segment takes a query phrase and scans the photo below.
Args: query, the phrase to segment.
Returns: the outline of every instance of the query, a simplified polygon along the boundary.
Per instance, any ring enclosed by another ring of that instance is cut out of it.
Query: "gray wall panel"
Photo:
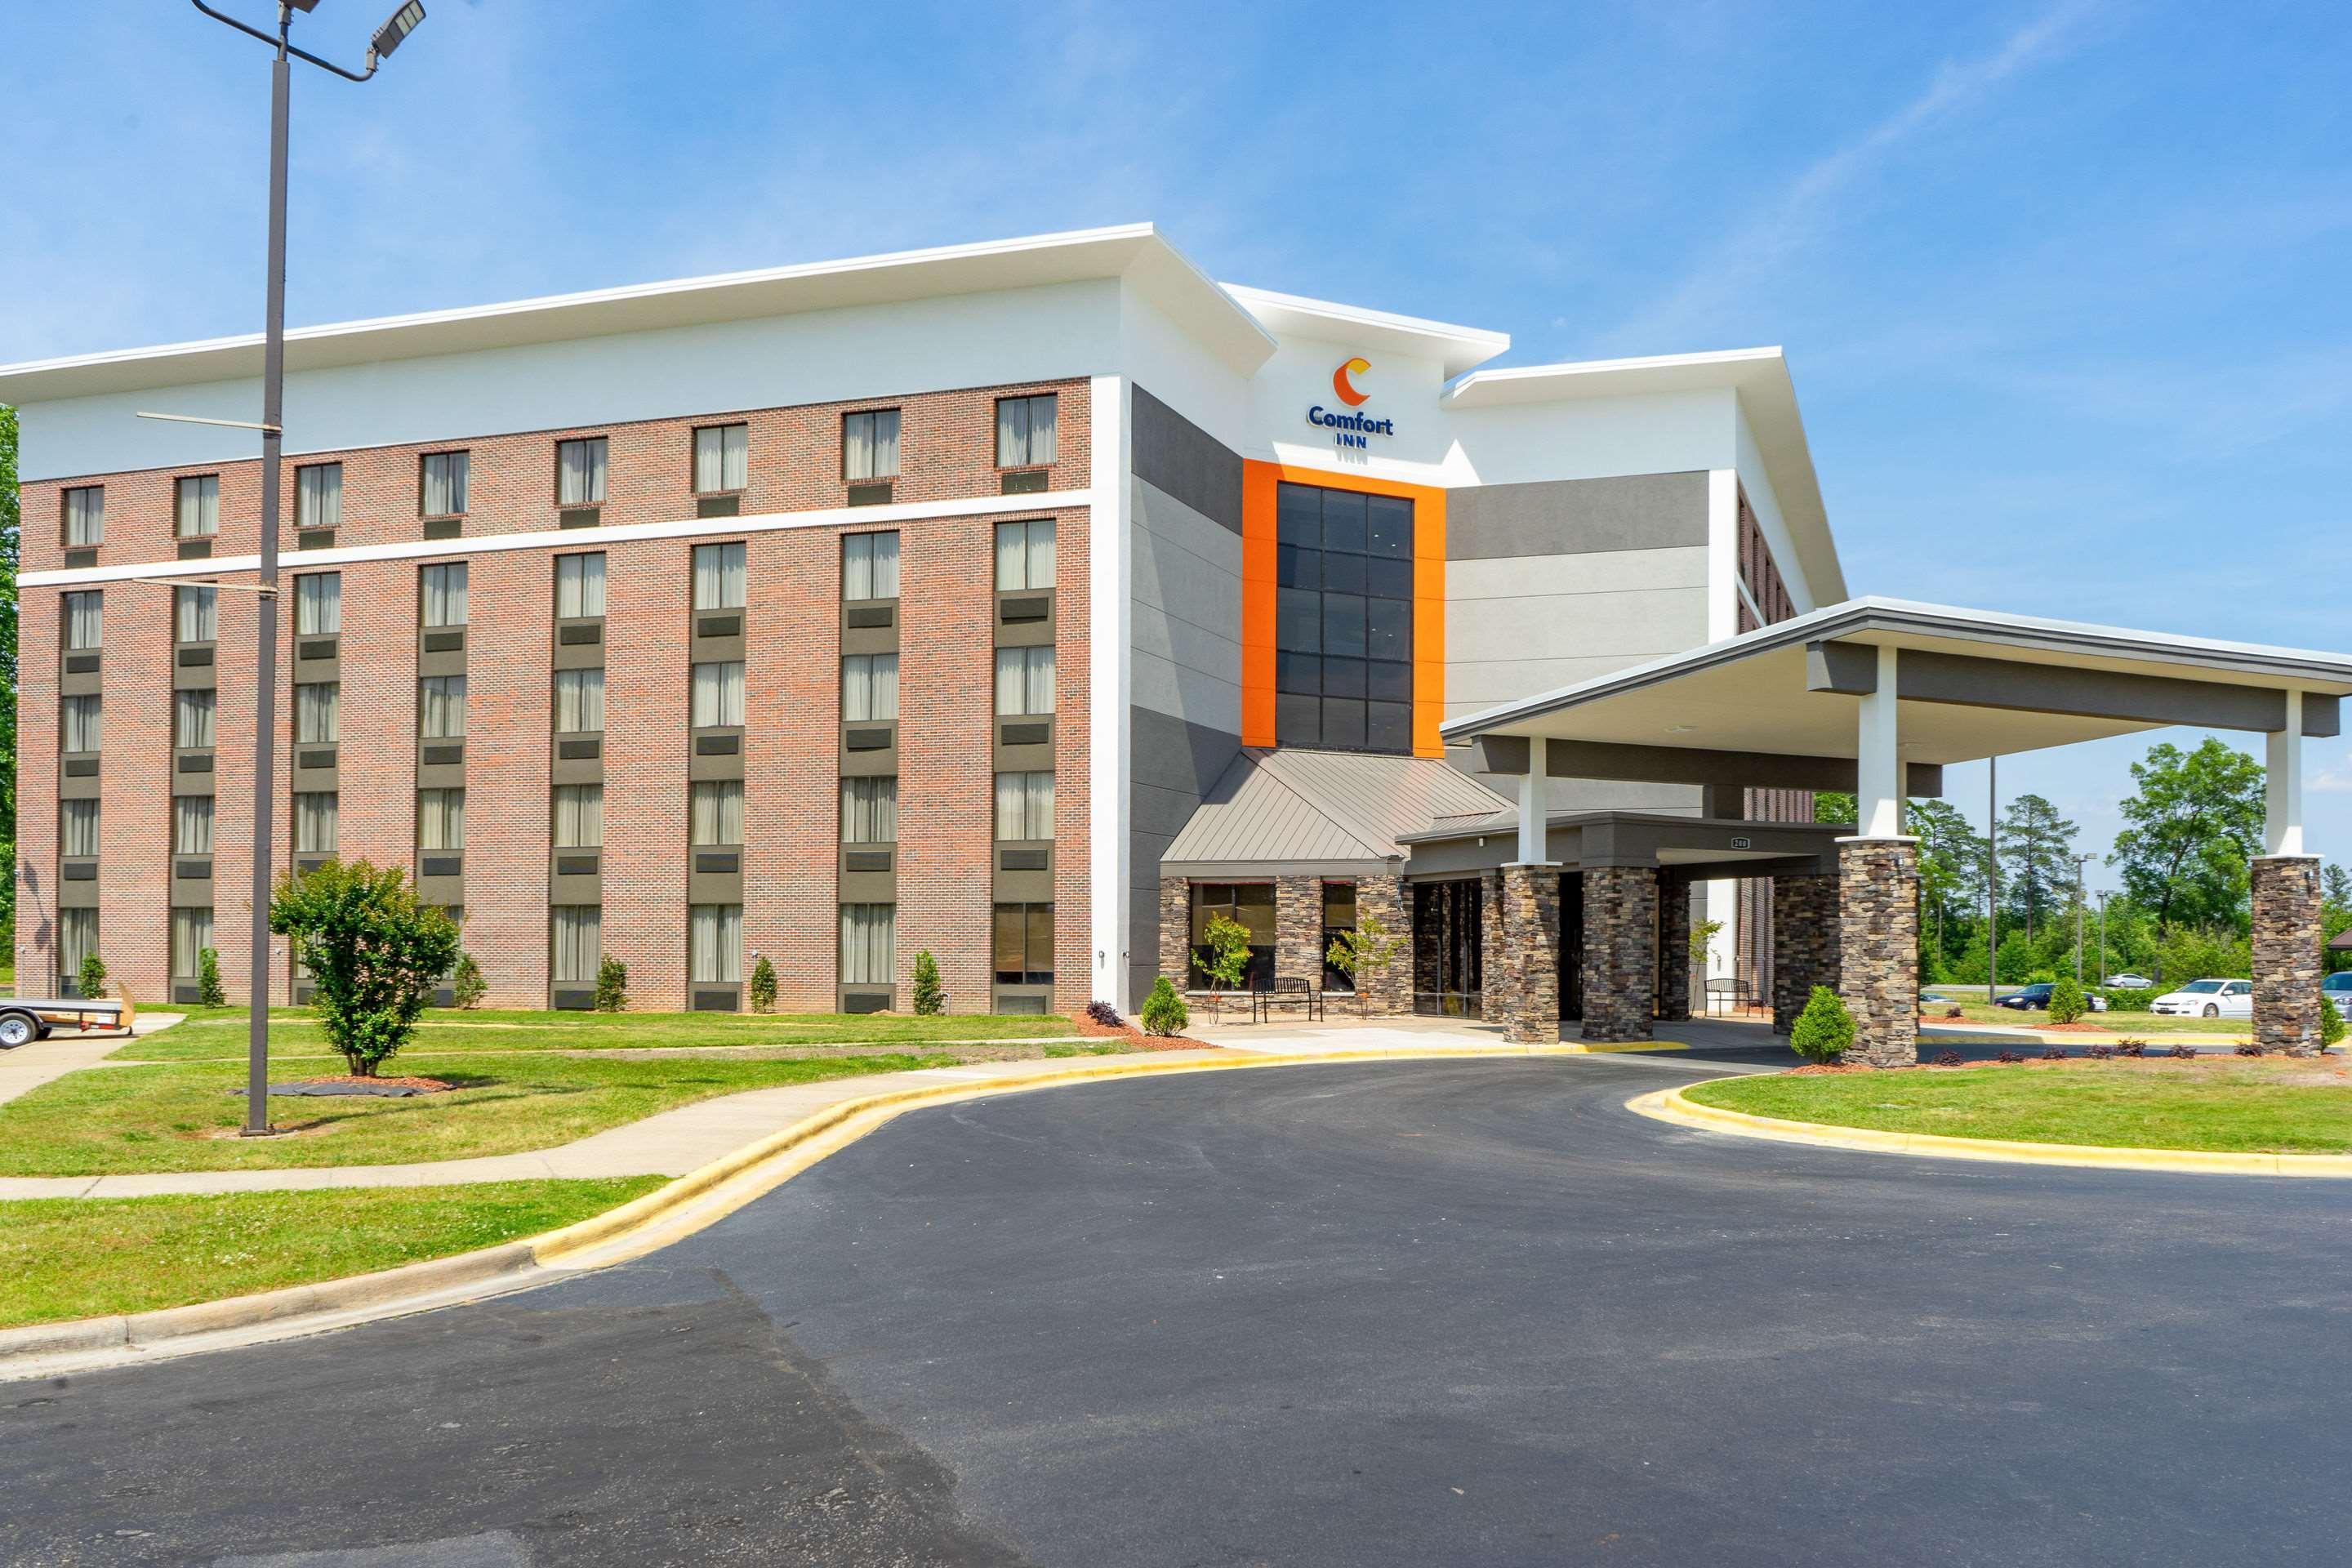
[[[1127,891],[1129,1005],[1138,1005],[1156,976],[1158,959],[1158,887],[1160,857],[1241,748],[1237,735],[1221,729],[1192,723],[1138,704],[1130,707],[1129,849],[1131,879]]]
[[[1137,384],[1132,389],[1132,462],[1134,474],[1238,535],[1242,529],[1243,468],[1240,457]]]
[[[1449,559],[1463,560],[1706,544],[1707,534],[1707,474],[1692,472],[1471,487],[1450,490],[1447,500],[1447,552]]]

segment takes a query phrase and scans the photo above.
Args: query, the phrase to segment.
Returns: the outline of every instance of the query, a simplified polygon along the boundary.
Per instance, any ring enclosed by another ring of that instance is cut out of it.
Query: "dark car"
[[[2047,1010],[2055,986],[2050,983],[2037,983],[1997,998],[1995,1005],[2015,1010]],[[2091,994],[2084,998],[2091,1011],[2106,1011],[2107,1005],[2105,998]]]

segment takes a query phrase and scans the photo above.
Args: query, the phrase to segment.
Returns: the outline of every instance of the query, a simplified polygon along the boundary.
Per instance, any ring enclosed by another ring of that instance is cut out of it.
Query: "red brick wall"
[[[417,629],[417,581],[415,563],[388,561],[342,566],[339,651],[341,691],[338,752],[338,838],[340,858],[415,870],[415,837]],[[288,575],[283,616],[290,658],[295,593]],[[232,665],[221,670],[225,684],[236,681],[239,668]],[[281,809],[291,830],[291,786]]]
[[[58,961],[55,925],[58,886],[60,592],[37,589],[21,594],[19,626],[17,887],[16,960],[18,994],[47,995],[55,990]]]
[[[467,701],[466,753],[465,946],[481,964],[490,1005],[540,1007],[547,1005],[549,938],[548,888],[551,829],[552,552],[528,551],[475,557],[468,565]],[[408,564],[407,633],[413,648],[416,633],[415,567]],[[407,735],[415,731],[412,689]]]
[[[1055,843],[1055,967],[1056,1007],[1067,1013],[1083,1008],[1091,996],[1094,959],[1091,922],[1091,820],[1090,805],[1091,627],[1089,513],[1076,510],[1057,513],[1055,579],[1056,637]]]
[[[154,912],[170,901],[158,891],[167,887],[173,738],[173,649],[169,630],[148,635],[148,626],[169,626],[171,589],[161,584],[119,584],[104,587],[102,736],[100,883],[100,945],[114,989],[142,1002],[168,1000],[168,917]]]
[[[752,534],[747,540],[745,835],[743,973],[748,986],[756,953],[767,956],[777,973],[779,1010],[830,1012],[835,1009],[837,937],[839,562],[841,531],[828,529]]]
[[[683,1005],[686,989],[688,784],[690,718],[688,628],[690,542],[664,541],[614,547],[607,552],[605,796],[603,866],[603,941],[605,952],[627,965],[630,1003],[636,1007],[675,1010]]]
[[[993,638],[992,521],[958,518],[901,532],[897,963],[902,1006],[910,994],[912,964],[919,951],[933,952],[951,1012],[986,1012],[991,1003],[989,938],[992,903],[993,774],[992,757]]]

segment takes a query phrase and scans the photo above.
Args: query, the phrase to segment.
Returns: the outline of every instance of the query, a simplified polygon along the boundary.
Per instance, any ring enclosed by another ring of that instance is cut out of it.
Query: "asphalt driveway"
[[[2352,1313],[2352,1191],[2340,1184],[1930,1163],[1721,1139],[1633,1118],[1621,1102],[1684,1068],[1604,1058],[1326,1067],[1127,1080],[913,1112],[699,1237],[632,1266],[526,1295],[299,1342],[0,1392],[0,1562],[42,1563],[2337,1563],[2352,1552],[2352,1503],[2341,1480],[2352,1378],[2339,1349]]]

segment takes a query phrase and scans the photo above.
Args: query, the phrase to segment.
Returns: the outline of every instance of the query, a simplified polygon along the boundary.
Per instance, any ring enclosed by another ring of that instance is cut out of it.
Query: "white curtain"
[[[339,572],[301,575],[296,578],[297,629],[299,634],[309,636],[338,635],[340,631],[341,584]]]
[[[893,409],[850,414],[844,417],[844,472],[847,480],[857,481],[891,478],[898,474],[900,411]]]
[[[743,722],[743,664],[740,661],[721,661],[693,664],[691,687],[692,727],[698,728],[740,726]]]
[[[690,842],[697,846],[738,846],[743,842],[743,787],[740,780],[694,783],[690,795]]]
[[[853,984],[891,984],[895,983],[895,906],[887,904],[845,904],[841,907],[841,982]]]
[[[462,626],[467,623],[467,571],[464,562],[423,567],[420,575],[422,624],[427,627]]]
[[[692,558],[693,606],[697,611],[743,607],[746,602],[746,546],[740,542],[695,547]]]
[[[1049,647],[998,648],[995,654],[996,711],[1000,716],[1049,715],[1054,710],[1054,650]]]
[[[560,556],[556,561],[556,615],[562,618],[602,617],[606,612],[606,555],[603,552]]]
[[[1051,589],[1055,584],[1055,540],[1054,520],[1040,519],[998,524],[996,528],[996,587],[1001,591]]]
[[[554,792],[554,844],[559,848],[601,848],[603,789],[602,784],[558,785]]]
[[[183,795],[174,798],[174,842],[176,853],[193,855],[212,853],[214,845],[214,798],[208,795],[197,796]]]
[[[215,744],[215,692],[211,690],[180,691],[175,694],[175,745],[182,749],[210,748]]]
[[[894,721],[898,715],[898,654],[853,655],[843,659],[843,713],[846,721]]]
[[[192,980],[199,973],[201,952],[214,946],[213,912],[209,908],[182,908],[172,910],[171,928],[171,975],[176,979]]]
[[[299,683],[295,689],[296,707],[296,740],[302,743],[333,743],[339,740],[340,682]]]
[[[216,476],[183,478],[175,482],[176,530],[180,538],[211,537],[217,533],[218,506],[218,479]]]
[[[72,800],[61,803],[60,854],[69,857],[90,857],[100,854],[100,802],[94,800]]]
[[[899,534],[896,531],[845,535],[844,542],[844,599],[853,601],[898,598],[898,595]]]
[[[469,457],[466,451],[426,455],[423,460],[423,488],[422,507],[424,515],[436,517],[461,514],[467,510]]]
[[[419,734],[425,739],[460,739],[467,733],[467,678],[460,676],[427,677],[419,682]]]
[[[216,589],[207,586],[176,588],[174,592],[175,637],[181,644],[215,641],[217,633]]]
[[[101,699],[95,695],[64,697],[61,705],[61,749],[68,752],[96,752],[101,750],[102,731]]]
[[[1000,399],[997,404],[997,466],[1016,467],[1050,464],[1055,460],[1057,398],[1051,395]]]
[[[100,648],[102,642],[102,594],[94,592],[66,593],[63,605],[67,649],[79,651]]]
[[[70,547],[96,546],[103,542],[104,500],[103,487],[91,486],[70,489],[62,492],[65,543]]]
[[[60,974],[69,984],[75,980],[84,959],[99,948],[99,910],[91,908],[58,910],[56,919],[58,944]]]
[[[748,474],[748,425],[736,425],[701,428],[695,431],[694,490],[702,493],[742,490],[746,486]]]
[[[731,983],[740,981],[741,909],[740,905],[702,905],[690,908],[689,933],[690,981],[704,983]]]
[[[594,905],[558,906],[551,909],[552,977],[558,984],[593,984],[601,958],[601,908]]]
[[[848,844],[889,843],[896,841],[897,778],[893,776],[871,777],[849,777],[842,780],[842,841]]]
[[[555,671],[553,681],[555,731],[565,733],[601,731],[604,726],[604,668],[597,668]]]
[[[559,505],[569,507],[600,504],[605,499],[607,441],[604,437],[559,442]]]
[[[419,791],[418,845],[423,850],[460,851],[464,848],[464,818],[465,793],[464,789],[442,788]]]
[[[1002,841],[1042,841],[1053,838],[1054,774],[1048,771],[998,773],[996,776],[996,837]]]
[[[339,528],[343,479],[341,466],[338,463],[304,466],[297,468],[297,527],[301,530]]]
[[[300,792],[294,795],[296,848],[299,852],[331,854],[338,848],[338,796],[332,792]]]

